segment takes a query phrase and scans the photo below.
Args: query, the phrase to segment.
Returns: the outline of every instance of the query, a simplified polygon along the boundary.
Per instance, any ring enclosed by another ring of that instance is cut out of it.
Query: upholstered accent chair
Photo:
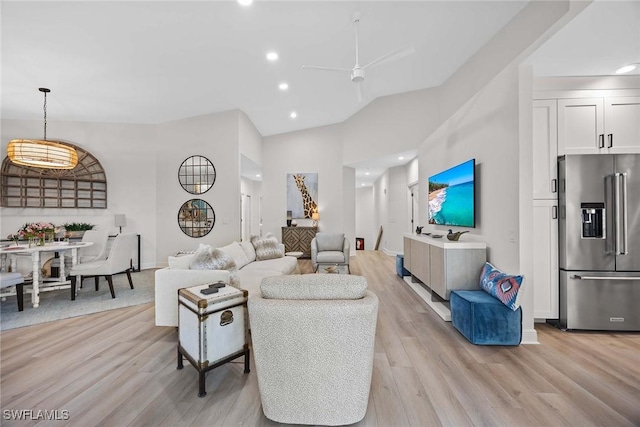
[[[82,277],[94,277],[96,291],[99,291],[99,277],[104,276],[107,280],[112,298],[115,298],[115,292],[113,287],[112,276],[114,274],[125,272],[129,282],[130,288],[134,289],[130,273],[132,269],[131,264],[132,255],[137,244],[137,236],[133,233],[126,233],[117,235],[111,247],[107,258],[79,264],[72,268],[69,274],[71,277],[71,300],[75,300],[77,276],[82,282]]]
[[[5,289],[15,287],[15,294],[17,298],[18,310],[23,312],[24,306],[23,298],[24,292],[23,288],[24,284],[24,280],[21,274],[16,272],[8,272],[4,273],[0,273],[0,289]],[[9,295],[13,295],[12,291],[8,293],[2,292],[0,296],[4,298],[4,297]]]
[[[350,248],[349,241],[343,233],[338,233],[318,232],[311,242],[311,259],[315,272],[321,264],[329,265],[345,265],[349,272]]]
[[[366,413],[371,384],[378,303],[377,295],[367,290],[366,278],[360,276],[323,274],[268,277],[261,282],[261,294],[250,296],[248,304],[255,364],[262,406],[266,417],[277,422],[294,424],[337,425],[351,424],[362,420]]]

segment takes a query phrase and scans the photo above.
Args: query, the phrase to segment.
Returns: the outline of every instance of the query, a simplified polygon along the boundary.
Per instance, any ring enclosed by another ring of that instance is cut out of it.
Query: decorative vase
[[[417,226],[416,229],[416,234],[421,234],[422,232],[423,226]]]

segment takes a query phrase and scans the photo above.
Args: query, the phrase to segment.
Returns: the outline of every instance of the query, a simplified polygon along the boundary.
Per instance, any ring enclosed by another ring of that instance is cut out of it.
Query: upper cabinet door
[[[533,106],[533,199],[557,199],[557,158],[558,154],[557,131],[557,100],[535,100]]]
[[[604,102],[603,98],[593,98],[589,99],[558,99],[558,154],[595,154],[602,153],[605,146],[604,123]]]
[[[610,98],[605,98],[605,145],[608,153],[640,153],[640,97],[614,97]]]

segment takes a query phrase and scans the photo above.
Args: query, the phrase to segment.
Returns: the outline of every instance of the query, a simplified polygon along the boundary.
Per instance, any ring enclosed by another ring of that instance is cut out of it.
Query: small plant
[[[93,229],[95,225],[87,223],[71,222],[73,223],[65,223],[63,226],[66,231],[84,231]]]

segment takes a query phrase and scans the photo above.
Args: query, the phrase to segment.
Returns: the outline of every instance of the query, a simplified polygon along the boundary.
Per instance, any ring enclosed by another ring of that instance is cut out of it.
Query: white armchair
[[[108,255],[106,259],[99,260],[78,264],[72,268],[69,274],[71,277],[71,299],[75,301],[76,285],[76,278],[79,277],[81,282],[83,276],[90,276],[95,277],[96,292],[99,288],[98,284],[99,276],[105,276],[109,285],[112,298],[115,298],[115,294],[112,279],[112,275],[117,273],[126,272],[131,289],[134,288],[130,273],[132,256],[137,244],[137,236],[133,233],[127,233],[125,234],[119,234],[114,240]]]
[[[344,233],[336,233],[318,232],[311,242],[311,259],[314,271],[318,270],[319,265],[323,264],[330,265],[342,265],[346,266],[349,273],[350,249],[349,239],[345,238]]]
[[[319,275],[295,275],[264,278],[261,285],[262,294],[250,296],[248,304],[255,364],[262,407],[266,417],[279,423],[323,425],[339,425],[356,423],[365,417],[371,382],[378,303],[376,295],[367,290],[366,278],[360,276],[323,274]]]

